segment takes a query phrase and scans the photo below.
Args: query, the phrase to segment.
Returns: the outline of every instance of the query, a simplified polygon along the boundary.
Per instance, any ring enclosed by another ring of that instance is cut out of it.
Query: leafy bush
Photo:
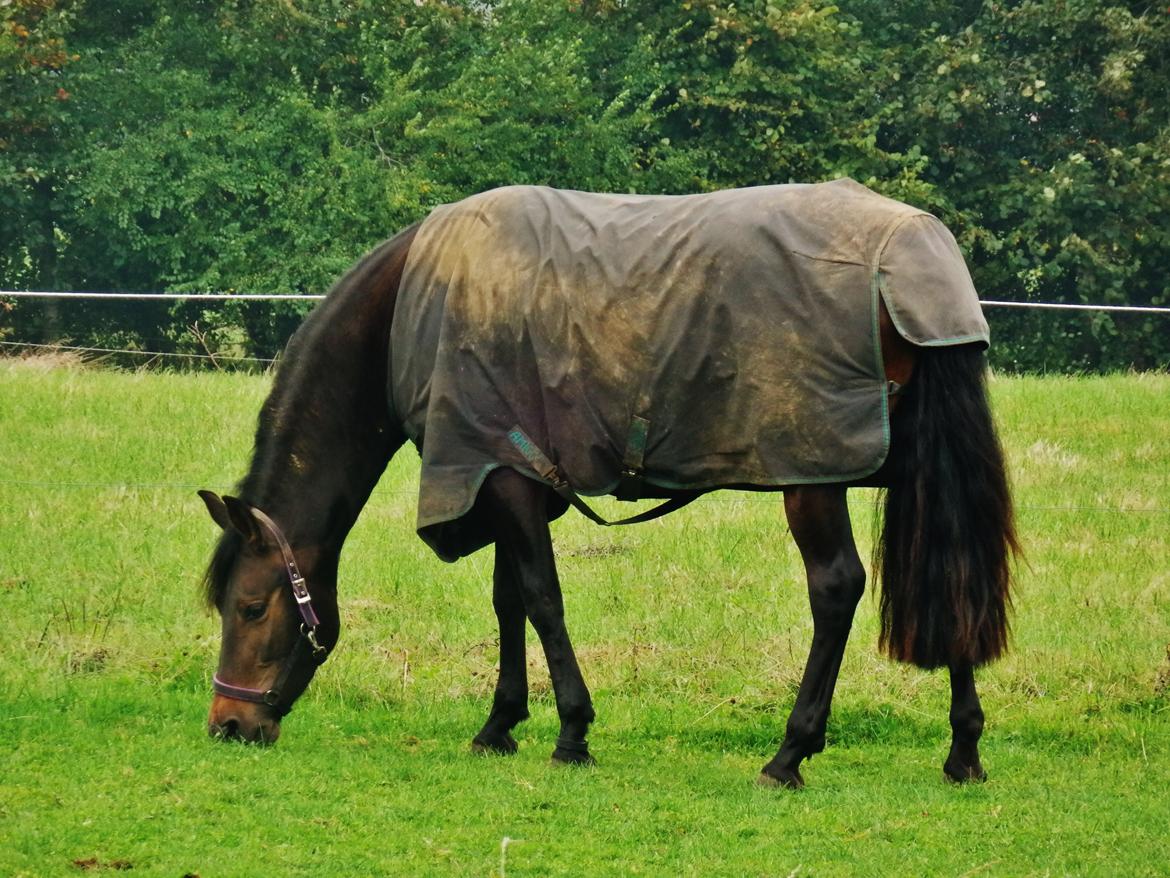
[[[363,252],[440,204],[499,184],[532,183],[608,191],[675,192],[845,176],[939,214],[956,233],[984,297],[1031,301],[1167,304],[1170,230],[1162,215],[1170,200],[1169,17],[1164,10],[1075,0],[1001,5],[843,0],[837,7],[807,0],[653,2],[649,0],[283,0],[279,3],[134,1],[80,8],[80,0],[13,0],[0,6],[0,70],[6,105],[0,124],[0,283],[6,288],[321,292]],[[164,350],[199,350],[211,344],[255,356],[272,356],[303,312],[303,306],[191,303],[168,306],[25,303],[0,313],[0,331],[25,340],[57,339]],[[1163,317],[992,312],[997,365],[1027,371],[1170,366],[1170,335]]]

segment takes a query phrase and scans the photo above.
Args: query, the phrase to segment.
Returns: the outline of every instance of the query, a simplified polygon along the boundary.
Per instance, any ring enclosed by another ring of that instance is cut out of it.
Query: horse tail
[[[875,547],[875,568],[881,579],[879,647],[892,658],[926,668],[955,664],[981,665],[997,658],[1006,650],[1009,632],[1010,584],[1012,559],[1020,552],[1004,458],[988,405],[985,356],[975,345],[920,349],[914,373],[892,419],[891,480],[886,490],[881,538]]]

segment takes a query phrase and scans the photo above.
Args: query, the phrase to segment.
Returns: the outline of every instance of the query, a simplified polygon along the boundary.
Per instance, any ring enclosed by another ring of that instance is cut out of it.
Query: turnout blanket
[[[988,330],[969,274],[952,235],[937,218],[845,179],[828,183],[768,186],[687,196],[602,195],[537,187],[506,187],[440,207],[421,224],[407,258],[391,330],[389,389],[393,407],[422,458],[417,525],[420,536],[444,559],[455,560],[490,539],[464,521],[488,472],[505,465],[537,479],[532,448],[579,494],[660,495],[666,491],[846,482],[869,476],[884,462],[889,446],[888,400],[877,331],[880,296],[903,337],[917,345],[988,344]]]

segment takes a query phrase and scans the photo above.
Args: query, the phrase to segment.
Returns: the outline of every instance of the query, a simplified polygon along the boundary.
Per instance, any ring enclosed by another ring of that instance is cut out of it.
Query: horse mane
[[[294,423],[301,426],[305,417],[328,418],[331,413],[297,405],[309,382],[324,375],[339,375],[329,361],[347,353],[344,347],[327,343],[329,337],[359,297],[370,297],[390,292],[392,304],[406,252],[418,224],[406,229],[373,249],[340,278],[327,293],[325,300],[312,311],[290,339],[278,364],[274,384],[259,414],[250,466],[234,492],[239,498],[262,509],[267,501],[277,464],[287,458],[294,430],[290,429]],[[203,578],[205,600],[209,606],[221,607],[235,563],[244,546],[244,537],[233,528],[221,533]],[[393,290],[385,289],[392,280]]]

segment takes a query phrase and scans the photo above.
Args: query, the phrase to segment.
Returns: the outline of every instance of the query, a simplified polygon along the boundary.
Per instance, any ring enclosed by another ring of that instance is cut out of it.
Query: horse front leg
[[[951,705],[949,717],[952,730],[952,742],[949,754],[944,766],[944,778],[956,783],[983,782],[988,777],[981,764],[978,751],[978,743],[984,726],[984,716],[975,686],[973,666],[966,664],[950,665]]]
[[[525,637],[526,617],[523,600],[510,563],[506,559],[506,552],[497,547],[493,580],[493,605],[499,625],[499,675],[490,714],[485,724],[472,741],[472,752],[510,754],[517,752],[517,745],[510,731],[519,723],[529,717]]]
[[[763,769],[759,779],[762,784],[799,788],[805,784],[799,769],[800,762],[823,750],[832,697],[857,602],[864,590],[865,572],[858,555],[852,534],[844,488],[833,486],[793,488],[785,491],[785,509],[790,528],[805,565],[814,630],[809,656],[794,707],[787,722],[785,738],[777,754]]]
[[[548,526],[546,504],[549,491],[546,487],[509,469],[500,469],[492,473],[481,492],[495,528],[498,574],[513,583],[540,641],[548,664],[560,720],[560,732],[552,757],[555,762],[591,765],[594,761],[586,741],[588,728],[595,716],[590,695],[582,675],[565,625],[563,600]]]

